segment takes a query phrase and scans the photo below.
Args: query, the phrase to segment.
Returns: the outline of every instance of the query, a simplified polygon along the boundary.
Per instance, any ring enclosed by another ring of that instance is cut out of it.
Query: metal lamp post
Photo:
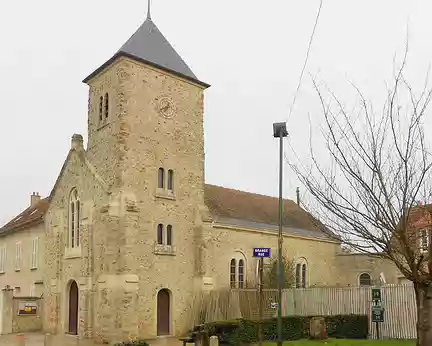
[[[283,238],[282,234],[283,220],[283,200],[282,196],[283,192],[282,190],[283,182],[283,138],[288,136],[288,134],[285,121],[280,123],[274,123],[273,126],[274,137],[279,139],[280,148],[279,151],[279,221],[278,244],[278,311],[277,326],[278,340],[277,345],[282,346],[282,291],[284,284],[284,273],[282,252]]]

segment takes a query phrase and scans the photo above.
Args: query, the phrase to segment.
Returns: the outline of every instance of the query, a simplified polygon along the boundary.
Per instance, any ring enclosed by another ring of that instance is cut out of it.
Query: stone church
[[[44,330],[53,333],[70,333],[97,340],[112,340],[131,337],[152,338],[158,336],[183,334],[189,327],[188,318],[193,297],[198,292],[223,288],[243,288],[246,281],[256,275],[257,260],[253,256],[253,247],[270,247],[276,255],[277,242],[278,202],[276,198],[205,184],[204,157],[203,98],[209,84],[199,80],[166,39],[149,16],[118,52],[83,80],[89,86],[88,109],[88,141],[85,149],[82,135],[72,135],[71,147],[50,195],[44,199],[33,193],[31,206],[0,229],[0,285],[20,286],[23,295],[44,295]],[[385,270],[389,282],[397,282],[399,275],[392,266],[377,259],[362,258],[341,252],[340,243],[333,235],[317,228],[311,217],[293,201],[285,200],[284,247],[287,256],[296,262],[296,278],[298,286],[359,285],[359,276],[373,281]],[[15,269],[19,257],[20,271]]]

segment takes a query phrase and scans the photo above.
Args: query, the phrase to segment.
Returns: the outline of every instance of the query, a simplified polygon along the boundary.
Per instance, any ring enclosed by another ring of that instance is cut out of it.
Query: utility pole
[[[283,138],[288,136],[285,122],[281,123],[274,123],[273,126],[274,137],[279,139],[279,221],[278,244],[278,311],[277,326],[278,340],[277,345],[282,346],[283,341],[282,338],[282,291],[284,283],[284,273],[282,251],[283,253],[283,237],[282,233],[283,225]]]
[[[262,346],[263,337],[262,333],[262,329],[263,309],[263,267],[264,265],[263,258],[262,256],[259,260],[259,317],[258,334],[259,346]]]
[[[254,248],[253,257],[254,257],[259,259],[258,266],[259,264],[258,271],[258,305],[259,309],[258,328],[258,338],[259,346],[262,346],[263,336],[262,330],[263,308],[263,278],[264,262],[264,258],[268,258],[271,257],[271,248]]]

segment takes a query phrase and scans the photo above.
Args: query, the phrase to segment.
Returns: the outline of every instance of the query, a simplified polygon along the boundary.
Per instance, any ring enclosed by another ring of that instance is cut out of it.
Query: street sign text
[[[254,248],[253,257],[262,257],[266,258],[271,257],[271,253],[270,248]]]

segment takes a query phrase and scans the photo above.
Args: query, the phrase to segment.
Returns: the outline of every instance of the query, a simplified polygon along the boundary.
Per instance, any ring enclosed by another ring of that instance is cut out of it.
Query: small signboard
[[[271,302],[271,304],[270,304],[272,309],[278,309],[279,305],[277,302]]]
[[[375,301],[381,301],[381,289],[379,288],[372,288],[372,300]]]
[[[259,257],[266,258],[271,257],[271,253],[270,248],[254,248],[253,257]]]
[[[18,315],[28,315],[33,316],[37,314],[37,303],[35,302],[19,302]]]
[[[380,323],[384,322],[384,308],[383,308],[380,306],[373,306],[372,309],[372,322],[380,322]]]

